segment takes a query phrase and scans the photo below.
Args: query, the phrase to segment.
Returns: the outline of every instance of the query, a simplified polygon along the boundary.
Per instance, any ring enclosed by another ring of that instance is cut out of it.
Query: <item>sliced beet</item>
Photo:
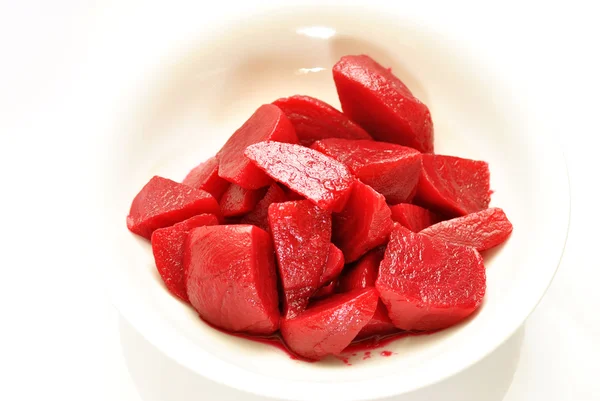
[[[333,221],[333,242],[343,251],[346,263],[353,262],[370,250],[386,242],[393,227],[393,222],[391,218],[391,212],[383,196],[370,187],[357,180],[344,210],[338,214],[334,214]]]
[[[278,330],[279,316],[276,274],[272,242],[268,233],[254,226],[248,225],[223,225],[197,228],[189,232],[184,253],[184,268],[186,272],[187,292],[190,302],[203,319],[217,327],[234,332],[244,332],[254,334],[270,334]]]
[[[229,181],[248,189],[257,189],[269,185],[272,181],[268,176],[253,164],[244,156],[244,152],[248,146],[263,141],[275,141],[293,143],[298,142],[293,126],[283,112],[276,106],[268,104],[260,106],[255,112],[229,139],[218,153],[219,163],[219,176]]]
[[[127,225],[130,231],[146,238],[150,239],[153,231],[159,228],[167,227],[199,214],[220,214],[219,206],[215,199],[208,193],[162,177],[154,176],[142,189],[133,200],[127,220]]]
[[[317,151],[298,145],[275,142],[262,142],[251,146],[246,149],[245,155],[272,178],[308,199],[323,209],[330,211],[339,211],[343,208],[350,193],[355,179],[345,165]]]
[[[384,336],[398,332],[399,330],[393,323],[389,317],[388,312],[384,304],[380,301],[379,301],[375,312],[373,316],[365,326],[361,330],[357,336],[356,340],[364,339],[375,336]]]
[[[337,278],[343,270],[344,266],[344,257],[342,251],[333,244],[329,244],[329,250],[327,260],[324,269],[320,282],[322,286]]]
[[[338,355],[347,347],[365,325],[369,322],[376,310],[378,299],[377,294],[374,288],[369,288],[348,293],[335,295],[317,303],[293,319],[281,319],[281,333],[284,340],[290,349],[297,354],[306,358],[317,360],[327,355]]]
[[[455,244],[474,247],[479,251],[483,251],[499,245],[508,239],[513,229],[512,225],[506,216],[503,210],[499,208],[490,208],[481,211],[438,223],[423,230],[421,234]]]
[[[226,217],[232,217],[244,215],[254,209],[260,199],[265,193],[264,189],[252,190],[246,189],[236,184],[231,184],[228,189],[224,193],[220,202],[221,214]]]
[[[307,96],[297,95],[279,99],[272,103],[279,107],[285,114],[291,122],[295,129],[300,143],[305,146],[309,146],[315,141],[326,138],[330,138],[367,139],[372,140],[371,136],[361,127],[352,121],[345,115],[328,104],[320,100]]]
[[[404,203],[401,203],[390,207],[392,214],[392,219],[396,222],[400,223],[403,226],[414,232],[418,232],[440,221],[440,219],[438,215],[422,207],[416,205]]]
[[[171,226],[155,230],[152,234],[151,239],[152,249],[157,269],[167,288],[170,292],[184,301],[189,302],[186,290],[184,268],[183,262],[184,256],[184,244],[189,231],[198,227],[205,226],[218,225],[219,222],[216,216],[209,214],[203,214],[191,218]]]
[[[452,156],[434,155],[423,155],[422,159],[423,167],[415,201],[441,213],[453,216],[459,216],[480,211],[488,207],[490,200],[490,174],[487,162],[466,159]]]
[[[319,289],[311,296],[311,300],[320,300],[329,297],[335,293],[337,282],[333,281],[328,284],[324,286]]]
[[[279,275],[283,292],[283,315],[288,318],[294,317],[305,309],[312,294],[320,287],[321,279],[330,249],[331,231],[331,215],[308,201],[305,200],[271,204],[268,211],[270,227],[278,263]]]
[[[418,234],[398,225],[393,231],[380,268],[376,286],[393,322],[398,328],[406,330],[433,330],[446,328],[460,322],[475,311],[480,305],[484,296],[486,287],[486,276],[482,258],[475,248],[456,245]]]
[[[387,203],[397,203],[410,201],[415,194],[421,171],[421,153],[414,149],[395,144],[365,140],[353,140],[333,138],[316,141],[311,148],[327,155],[345,164],[356,177],[386,197]]]
[[[390,69],[385,68],[368,56],[364,55],[342,57],[333,68],[333,76],[343,111],[354,121],[363,127],[376,140],[408,146],[427,153],[433,152],[433,125],[430,114],[429,109],[415,97],[402,81],[392,73]]]
[[[268,220],[268,209],[271,204],[284,202],[288,200],[285,193],[277,183],[272,183],[263,198],[258,202],[253,210],[244,216],[241,220],[242,223],[255,225],[267,231],[270,231]]]
[[[190,186],[194,188],[203,190],[209,193],[218,201],[220,200],[223,194],[229,186],[229,182],[218,175],[218,170],[219,162],[216,157],[212,157],[199,165],[190,171],[183,181],[183,184]]]
[[[360,289],[370,287],[374,287],[377,277],[380,263],[384,256],[385,248],[383,247],[378,247],[369,252],[356,262],[348,267],[340,277],[338,283],[338,292],[348,292],[356,289]]]

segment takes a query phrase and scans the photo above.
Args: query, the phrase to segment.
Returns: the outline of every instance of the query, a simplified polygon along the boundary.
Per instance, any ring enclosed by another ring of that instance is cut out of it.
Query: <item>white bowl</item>
[[[569,211],[569,184],[561,152],[541,127],[532,126],[527,105],[516,106],[517,93],[505,93],[502,76],[486,77],[485,65],[438,35],[416,25],[369,14],[314,13],[293,11],[230,24],[196,42],[177,42],[178,51],[170,51],[168,64],[142,81],[147,90],[123,97],[133,101],[109,148],[114,155],[106,167],[107,188],[104,196],[110,204],[104,217],[109,235],[109,281],[115,304],[128,321],[153,344],[176,361],[203,376],[227,386],[278,399],[315,401],[324,400],[365,400],[401,394],[435,383],[472,365],[502,344],[525,320],[543,296],[559,263],[568,229]],[[389,67],[430,107],[434,122],[436,152],[489,161],[494,192],[492,204],[503,208],[515,226],[513,235],[505,245],[487,255],[488,288],[484,304],[476,316],[455,327],[433,335],[404,338],[384,347],[394,353],[391,357],[351,358],[351,367],[332,359],[318,363],[296,362],[277,349],[217,332],[202,322],[193,310],[168,293],[155,269],[149,244],[128,232],[124,221],[132,198],[154,173],[180,181],[193,166],[214,154],[233,131],[245,121],[259,105],[291,94],[308,94],[339,106],[330,69],[342,55],[365,53]],[[155,56],[164,60],[166,52]]]

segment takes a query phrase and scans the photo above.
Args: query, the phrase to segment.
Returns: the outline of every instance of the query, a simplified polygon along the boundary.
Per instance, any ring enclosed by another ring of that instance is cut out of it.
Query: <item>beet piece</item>
[[[257,189],[269,185],[272,181],[268,176],[253,164],[244,156],[244,152],[248,146],[265,140],[294,143],[298,142],[293,126],[281,110],[276,106],[269,104],[260,106],[255,112],[229,139],[218,153],[219,163],[219,176],[229,181],[248,189]]]
[[[361,126],[377,140],[408,146],[427,153],[433,152],[433,125],[429,109],[415,97],[402,81],[393,74],[390,69],[385,68],[366,55],[343,56],[333,68],[333,75],[338,94],[344,113]]]
[[[415,233],[401,226],[397,226],[393,231],[380,268],[376,286],[381,298],[388,310],[390,318],[398,328],[406,330],[433,330],[446,328],[459,322],[474,312],[480,305],[484,296],[486,287],[486,275],[482,257],[474,248],[456,245]]]
[[[218,203],[210,194],[159,176],[154,176],[142,189],[133,200],[127,220],[127,226],[131,232],[150,239],[153,231],[159,228],[167,227],[199,214],[220,214]]]
[[[271,204],[268,211],[269,222],[278,263],[279,275],[283,291],[283,314],[287,319],[295,316],[306,308],[310,297],[319,287],[329,252],[331,233],[331,215],[306,200]]]
[[[253,334],[270,334],[278,330],[279,318],[278,300],[274,253],[270,236],[267,232],[251,225],[222,225],[196,228],[189,233],[184,252],[184,268],[186,272],[187,292],[190,302],[204,320],[220,328],[235,332],[245,332]]]
[[[411,201],[416,191],[421,172],[421,154],[414,149],[394,144],[364,140],[353,140],[333,138],[316,141],[311,148],[329,156],[345,164],[356,177],[386,197],[387,203],[397,203]]]
[[[337,283],[336,281],[333,281],[328,284],[324,286],[319,289],[311,296],[311,300],[320,300],[328,297],[334,294]]]
[[[391,218],[391,212],[383,196],[368,186],[357,180],[344,210],[339,214],[333,215],[333,242],[343,251],[346,263],[355,261],[368,251],[386,242],[393,227],[393,222]]]
[[[361,127],[352,121],[345,115],[328,104],[320,100],[307,96],[294,95],[290,97],[278,99],[272,103],[279,107],[286,115],[294,127],[300,143],[305,146],[309,146],[315,141],[326,138],[332,138],[365,139],[372,140],[371,136]]]
[[[441,222],[424,229],[421,233],[422,234],[455,244],[474,247],[479,251],[483,251],[499,245],[508,239],[514,227],[507,218],[503,210],[499,208],[491,208],[464,216]]]
[[[329,247],[328,256],[320,282],[322,286],[337,278],[343,270],[344,266],[344,257],[342,251],[333,244],[330,244]]]
[[[285,193],[277,183],[272,183],[264,197],[256,204],[255,208],[241,219],[241,222],[245,224],[252,224],[267,231],[270,231],[268,220],[268,209],[271,204],[284,202],[288,200]]]
[[[490,201],[490,176],[487,162],[460,158],[451,156],[433,155],[422,155],[423,167],[415,201],[437,211],[454,216],[460,216],[486,209]]]
[[[345,165],[317,151],[297,145],[274,142],[262,142],[251,146],[246,149],[245,155],[275,180],[285,185],[294,191],[302,195],[323,209],[330,211],[338,211],[342,210],[348,198],[355,180]]]
[[[253,210],[261,197],[266,193],[263,189],[255,190],[248,190],[236,184],[231,184],[222,197],[220,204],[221,212],[223,216],[228,217],[240,216]]]
[[[229,186],[229,182],[218,175],[218,170],[219,162],[216,157],[212,157],[191,170],[185,178],[182,183],[197,189],[203,190],[209,193],[219,202],[223,194]]]
[[[170,292],[184,301],[189,302],[186,290],[185,281],[185,276],[183,263],[184,255],[184,244],[189,231],[195,228],[203,226],[218,225],[219,223],[218,219],[213,214],[198,215],[169,227],[158,229],[153,232],[151,238],[152,249],[157,269],[167,288]]]
[[[379,247],[367,253],[358,261],[348,267],[340,277],[338,281],[338,292],[348,292],[357,289],[361,289],[369,287],[374,287],[377,277],[380,263],[384,256],[385,248],[383,247]]]
[[[374,287],[343,294],[338,294],[317,303],[294,319],[281,319],[281,334],[288,347],[294,352],[303,357],[316,360],[331,354],[336,355],[341,353],[351,342],[372,317],[376,310],[378,298]]]
[[[419,206],[405,203],[401,203],[390,207],[392,214],[392,219],[396,222],[400,223],[403,226],[414,232],[418,232],[440,221],[440,218],[434,213],[426,209]]]
[[[374,336],[382,336],[395,333],[399,331],[388,316],[388,312],[384,304],[379,300],[375,313],[371,319],[361,330],[357,335],[356,340],[365,339]]]

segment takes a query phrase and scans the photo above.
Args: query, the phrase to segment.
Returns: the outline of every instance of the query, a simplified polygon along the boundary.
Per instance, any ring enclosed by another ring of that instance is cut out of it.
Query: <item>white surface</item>
[[[3,315],[0,349],[3,382],[0,399],[20,399],[154,400],[219,399],[185,373],[153,351],[119,319],[107,300],[92,258],[99,252],[86,231],[86,216],[97,212],[94,199],[102,199],[103,193],[82,194],[77,190],[87,181],[98,137],[106,128],[98,117],[106,109],[107,95],[102,89],[102,81],[111,79],[112,70],[94,78],[86,75],[95,50],[87,45],[98,14],[118,18],[119,5],[107,3],[95,7],[77,2],[61,1],[35,8],[23,3],[3,5],[0,43],[7,52],[0,77],[0,133],[2,140],[0,163],[6,194],[0,202],[5,213],[3,226],[4,274],[0,296]],[[593,38],[598,36],[592,9],[543,9],[503,4],[502,10],[489,10],[472,5],[464,10],[454,2],[448,9],[433,7],[428,19],[438,24],[459,24],[464,35],[477,31],[482,51],[493,51],[500,66],[520,72],[521,81],[513,83],[547,94],[544,105],[562,139],[570,170],[573,197],[571,231],[563,263],[550,290],[524,329],[520,353],[518,335],[482,364],[442,384],[402,399],[502,400],[515,401],[535,399],[554,400],[594,400],[600,393],[597,370],[600,295],[596,289],[600,265],[595,254],[599,219],[596,212],[598,195],[594,145],[599,131],[596,123],[599,64],[594,53]],[[471,19],[466,11],[479,15]],[[125,353],[120,352],[120,336]]]
[[[98,258],[107,271],[110,290],[117,308],[136,330],[173,360],[218,383],[267,397],[307,401],[329,401],[333,392],[338,401],[354,401],[387,397],[407,393],[454,375],[493,351],[520,327],[545,292],[557,268],[565,242],[569,215],[569,184],[560,147],[556,145],[551,124],[537,94],[513,85],[510,71],[488,72],[488,53],[473,54],[432,28],[392,18],[338,10],[332,13],[324,9],[271,12],[252,21],[242,20],[216,28],[198,27],[195,19],[179,18],[177,26],[159,32],[152,24],[138,23],[136,32],[149,43],[164,42],[165,51],[139,45],[134,56],[126,54],[130,32],[111,27],[118,40],[103,37],[109,50],[94,69],[102,72],[114,65],[113,54],[123,54],[119,62],[128,66],[109,84],[117,94],[106,117],[115,128],[104,136],[108,156],[101,165],[106,212],[100,216],[105,226],[97,244],[107,250]],[[261,104],[294,93],[308,94],[339,107],[330,69],[343,54],[368,54],[393,70],[431,110],[435,126],[436,152],[486,160],[490,165],[494,205],[503,207],[515,228],[508,242],[486,257],[487,290],[484,303],[474,318],[433,335],[410,337],[387,345],[385,349],[394,353],[393,357],[349,355],[350,367],[333,358],[312,365],[296,361],[274,348],[220,333],[198,320],[194,309],[186,307],[166,291],[156,271],[148,242],[132,235],[121,222],[135,195],[153,174],[180,180],[199,161],[213,156],[236,128]],[[303,27],[322,26],[330,28],[328,38],[296,33]],[[153,22],[166,16],[163,10],[157,18],[148,11],[146,19]],[[146,71],[146,65],[161,64],[158,72]],[[310,74],[297,73],[302,68],[320,69]],[[136,80],[142,83],[130,90],[127,83]],[[125,117],[118,110],[131,110]]]

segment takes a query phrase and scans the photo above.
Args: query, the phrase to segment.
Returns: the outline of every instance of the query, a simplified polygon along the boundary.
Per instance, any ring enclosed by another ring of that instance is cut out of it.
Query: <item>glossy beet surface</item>
[[[354,182],[354,178],[346,166],[339,162],[314,150],[297,145],[274,142],[263,142],[250,146],[246,150],[245,155],[271,177],[325,210],[334,211],[339,211],[343,208],[350,193]]]
[[[384,256],[385,248],[383,247],[379,247],[369,252],[359,260],[353,264],[348,266],[340,277],[338,283],[338,292],[345,292],[370,287],[374,287],[377,277],[380,263]]]
[[[353,140],[333,138],[316,141],[311,148],[327,155],[345,164],[356,177],[386,197],[388,203],[397,203],[410,201],[414,197],[421,172],[421,153],[414,149],[394,144],[367,140]]]
[[[184,268],[184,244],[189,232],[196,227],[218,225],[219,222],[215,215],[203,214],[191,218],[172,226],[155,230],[151,237],[152,249],[157,269],[167,288],[170,292],[186,302],[189,301],[186,290]]]
[[[425,208],[412,204],[402,203],[390,207],[392,214],[392,219],[396,222],[400,223],[403,226],[414,232],[418,232],[440,221],[440,218],[434,213]]]
[[[334,245],[330,243],[329,250],[327,260],[324,269],[320,282],[321,286],[326,284],[335,279],[339,276],[342,271],[344,267],[344,257],[342,251]]]
[[[369,322],[376,310],[378,299],[377,294],[374,288],[369,288],[348,293],[335,295],[317,303],[294,319],[283,319],[281,323],[281,332],[285,341],[292,351],[306,358],[317,360],[327,355],[336,355],[341,353],[352,341],[364,326]]]
[[[185,178],[182,183],[197,189],[203,190],[209,193],[218,201],[229,186],[229,182],[218,175],[218,170],[219,162],[216,157],[212,157],[191,170]]]
[[[342,57],[333,68],[333,75],[338,94],[344,113],[364,128],[371,136],[377,140],[408,146],[427,153],[433,152],[433,125],[429,110],[426,105],[420,102],[402,82],[389,69],[382,66],[368,56],[364,55]]]
[[[453,216],[460,216],[486,209],[490,202],[490,176],[487,162],[466,159],[452,156],[434,155],[423,155],[422,159],[423,167],[422,173],[418,188],[416,201],[442,213]]]
[[[219,163],[219,176],[248,189],[257,189],[269,185],[272,181],[266,174],[244,157],[244,152],[249,145],[268,140],[292,143],[298,142],[293,126],[280,109],[276,106],[269,104],[259,107],[255,112],[229,139],[218,153]]]
[[[269,222],[277,259],[282,291],[283,305],[283,316],[290,318],[302,312],[306,307],[311,296],[320,286],[321,280],[330,250],[331,230],[331,217],[329,213],[319,208],[307,200],[272,204],[269,208]]]
[[[278,329],[279,319],[278,298],[274,254],[271,239],[268,233],[254,226],[246,225],[222,225],[196,228],[189,233],[184,252],[184,268],[186,273],[187,291],[190,302],[203,319],[220,328],[235,332],[244,332],[254,334],[271,334]]]
[[[391,334],[400,331],[393,323],[390,318],[387,310],[383,302],[379,301],[375,312],[373,316],[365,326],[361,329],[356,338],[358,340],[374,336],[382,336]]]
[[[424,229],[421,234],[455,244],[474,247],[479,251],[483,251],[499,245],[508,239],[512,231],[513,227],[502,209],[498,208],[490,208],[461,217],[441,222]]]
[[[279,107],[285,114],[291,122],[295,129],[300,143],[305,146],[309,146],[315,141],[326,138],[372,139],[370,135],[361,127],[352,121],[345,115],[330,105],[320,100],[307,96],[298,95],[276,100],[273,104]]]
[[[396,226],[392,234],[380,267],[376,288],[389,313],[390,318],[398,328],[406,330],[433,330],[446,328],[459,322],[471,314],[480,306],[486,290],[486,276],[482,257],[474,248],[456,245],[434,239],[424,235],[416,234],[401,226]]]
[[[224,217],[229,217],[240,216],[253,210],[260,199],[265,194],[265,190],[260,189],[256,190],[252,190],[246,189],[236,184],[231,184],[222,196],[220,203],[221,212]]]
[[[127,225],[130,231],[149,239],[153,231],[159,228],[167,227],[199,214],[220,214],[219,206],[215,199],[208,193],[155,175],[142,189],[133,200],[127,220]]]
[[[333,224],[333,242],[343,251],[346,263],[353,262],[370,250],[386,242],[393,227],[393,222],[391,218],[391,212],[382,195],[360,181],[356,181],[352,192],[344,210],[340,213],[334,215]]]
[[[256,205],[254,209],[244,216],[241,220],[242,223],[255,225],[267,231],[270,231],[268,220],[268,208],[273,203],[278,203],[288,201],[287,196],[280,186],[274,182],[269,188],[264,196]]]

